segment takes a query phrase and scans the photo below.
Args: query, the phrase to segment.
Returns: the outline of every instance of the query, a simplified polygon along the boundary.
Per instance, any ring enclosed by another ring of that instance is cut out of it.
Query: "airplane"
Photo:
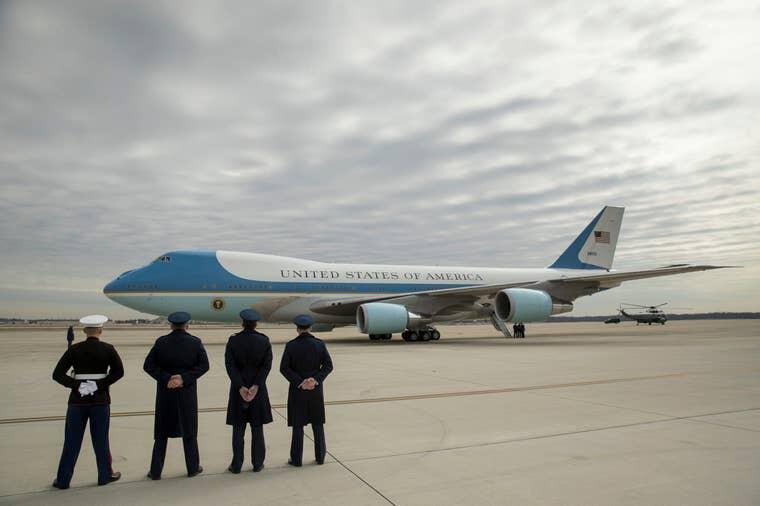
[[[338,326],[355,325],[372,340],[388,340],[397,332],[406,341],[439,340],[440,332],[433,326],[438,323],[488,318],[497,330],[510,337],[508,322],[544,322],[552,315],[573,311],[573,300],[619,286],[621,282],[728,267],[724,266],[677,264],[646,270],[618,271],[611,269],[624,211],[623,207],[605,206],[551,265],[545,268],[497,268],[329,263],[256,253],[204,250],[175,251],[163,254],[145,266],[124,272],[106,285],[102,291],[108,298],[131,309],[156,315],[167,315],[177,310],[189,311],[197,321],[239,322],[238,312],[246,308],[257,309],[265,322],[291,322],[296,315],[309,313],[315,320],[314,332],[329,331]]]

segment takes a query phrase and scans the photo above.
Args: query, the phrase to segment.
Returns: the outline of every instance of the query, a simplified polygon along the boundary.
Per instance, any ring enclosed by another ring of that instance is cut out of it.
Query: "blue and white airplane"
[[[328,331],[335,327],[354,324],[372,339],[390,339],[393,333],[399,333],[408,341],[439,339],[440,333],[432,326],[436,323],[488,317],[497,329],[509,337],[508,322],[545,322],[551,315],[572,311],[574,299],[616,287],[625,281],[714,269],[723,266],[677,264],[649,270],[627,271],[610,270],[625,208],[608,206],[603,208],[553,264],[546,268],[489,268],[347,264],[327,263],[272,255],[225,251],[177,251],[163,254],[146,266],[125,272],[104,287],[104,294],[115,302],[144,313],[166,315],[179,310],[189,311],[196,320],[239,322],[238,313],[245,308],[255,308],[266,322],[290,322],[297,314],[310,314],[316,320],[315,331]]]

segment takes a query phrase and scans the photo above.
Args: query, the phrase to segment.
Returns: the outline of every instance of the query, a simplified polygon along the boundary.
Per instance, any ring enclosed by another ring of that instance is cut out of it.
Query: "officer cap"
[[[259,312],[253,309],[244,309],[239,313],[240,319],[247,321],[258,321],[262,318]]]
[[[103,315],[89,315],[82,317],[79,321],[79,323],[86,327],[103,327],[104,323],[108,321],[108,317]]]
[[[299,327],[311,327],[314,323],[314,318],[308,315],[298,315],[293,321],[294,324]]]
[[[191,320],[191,315],[188,313],[183,311],[179,311],[170,314],[167,319],[170,323],[180,325],[186,323]]]

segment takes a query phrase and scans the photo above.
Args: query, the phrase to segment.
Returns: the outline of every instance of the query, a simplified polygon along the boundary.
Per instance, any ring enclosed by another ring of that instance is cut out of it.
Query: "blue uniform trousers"
[[[197,437],[182,437],[186,466],[188,474],[192,474],[198,471],[199,465],[199,450],[197,441]],[[155,478],[160,477],[163,469],[167,447],[167,438],[155,438],[150,469],[150,474]]]
[[[292,435],[290,455],[290,460],[295,464],[302,464],[304,430],[303,426],[292,426]],[[323,462],[326,454],[326,444],[323,424],[311,424],[314,438],[315,459],[319,462]]]
[[[266,449],[265,444],[263,426],[251,424],[251,430],[252,434],[251,441],[251,458],[253,467],[258,468],[262,466],[264,462]],[[244,459],[244,437],[247,423],[245,424],[233,425],[232,438],[232,446],[233,452],[232,467],[237,470],[241,469]]]
[[[69,405],[67,410],[65,426],[65,437],[63,449],[59,464],[56,481],[60,485],[64,487],[69,486],[81,447],[88,419],[90,426],[90,432],[98,469],[98,483],[106,483],[111,475],[110,464],[110,452],[108,435],[110,420],[110,405]]]

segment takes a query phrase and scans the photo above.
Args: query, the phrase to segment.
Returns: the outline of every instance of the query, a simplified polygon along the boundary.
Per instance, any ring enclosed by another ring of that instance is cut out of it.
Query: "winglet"
[[[549,268],[566,269],[604,269],[609,270],[612,266],[615,251],[624,212],[624,207],[605,206],[560,256]]]

